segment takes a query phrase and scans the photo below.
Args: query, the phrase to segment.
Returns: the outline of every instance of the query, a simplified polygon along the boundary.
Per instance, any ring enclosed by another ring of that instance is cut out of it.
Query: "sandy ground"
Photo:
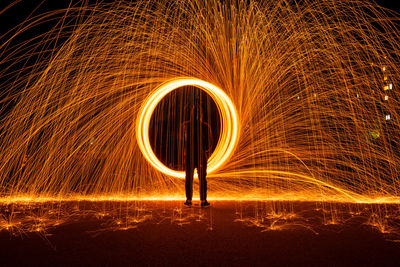
[[[163,265],[180,266],[184,265],[203,266],[386,266],[400,266],[400,243],[396,241],[395,234],[384,234],[370,224],[371,215],[366,212],[367,208],[361,206],[350,209],[345,205],[336,205],[329,213],[326,206],[313,203],[290,203],[215,201],[210,208],[202,209],[198,206],[187,208],[177,201],[161,202],[148,201],[137,203],[69,203],[62,206],[53,204],[44,208],[32,207],[21,212],[21,207],[13,207],[15,227],[0,231],[0,266],[118,266],[123,265],[134,266]],[[18,217],[30,217],[29,228],[22,226],[23,220],[18,223]],[[2,209],[3,218],[10,215],[9,206]],[[374,206],[374,213],[383,208]],[[42,227],[36,233],[33,227]]]

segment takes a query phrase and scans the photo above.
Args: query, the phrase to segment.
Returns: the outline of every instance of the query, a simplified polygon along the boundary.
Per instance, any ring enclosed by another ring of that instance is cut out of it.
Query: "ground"
[[[77,202],[22,205],[3,205],[2,210],[3,218],[0,235],[0,265],[14,266],[18,265],[31,266],[74,266],[167,265],[180,266],[184,265],[205,266],[273,266],[277,265],[300,266],[400,266],[400,244],[397,240],[397,235],[391,227],[397,223],[395,219],[385,227],[377,223],[376,214],[383,210],[398,209],[394,206],[364,205],[303,202],[277,202],[213,201],[210,208],[201,208],[197,205],[191,208],[184,207],[182,201],[144,201],[140,202]]]

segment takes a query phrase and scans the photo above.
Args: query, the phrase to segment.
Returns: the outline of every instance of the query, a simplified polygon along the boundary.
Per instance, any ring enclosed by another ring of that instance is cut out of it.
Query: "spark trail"
[[[291,1],[197,1],[182,0],[178,1],[148,1],[84,4],[80,2],[65,9],[51,12],[28,19],[0,39],[0,57],[2,84],[2,104],[14,103],[11,109],[3,111],[0,132],[0,191],[5,201],[37,198],[48,199],[125,199],[174,198],[184,193],[183,179],[161,172],[147,160],[138,143],[137,128],[139,115],[149,97],[167,82],[183,78],[200,80],[221,89],[231,102],[237,114],[237,136],[226,154],[217,152],[234,129],[227,124],[224,109],[218,106],[222,124],[220,138],[213,160],[218,163],[218,157],[227,156],[209,176],[210,197],[220,199],[254,199],[317,200],[355,202],[399,202],[399,101],[396,85],[399,79],[399,49],[398,16],[368,1],[349,0]],[[16,41],[18,36],[48,21],[55,23],[49,31],[21,43]],[[170,104],[171,118],[182,116],[182,109]],[[174,147],[170,153],[180,153]]]

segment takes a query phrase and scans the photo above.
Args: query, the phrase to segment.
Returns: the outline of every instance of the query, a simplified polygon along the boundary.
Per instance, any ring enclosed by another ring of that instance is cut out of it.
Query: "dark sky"
[[[9,35],[3,36],[7,32],[26,20],[26,18],[49,11],[66,8],[70,5],[70,0],[0,0],[0,36],[4,37],[0,41],[1,44],[11,36]],[[13,44],[20,43],[25,40],[30,39],[41,33],[49,31],[54,25],[55,21],[43,25],[25,33],[14,40]],[[400,0],[376,0],[377,3],[400,13]],[[78,3],[87,2],[91,3],[102,2],[111,2],[114,0],[86,0],[82,1],[72,0],[74,6]],[[7,9],[8,5],[12,5],[11,7]],[[0,72],[3,67],[4,66],[0,66]],[[268,2],[273,0],[264,0]],[[364,0],[369,1],[371,0]]]
[[[17,0],[15,5],[0,15],[0,32],[3,33],[24,20],[27,17],[37,8],[38,8],[35,13],[36,15],[45,11],[58,9],[67,7],[69,4],[69,0]],[[377,0],[376,2],[381,5],[396,11],[400,13],[400,0]],[[16,1],[12,0],[0,0],[0,12],[6,7]],[[102,2],[108,2],[111,0],[102,0]],[[96,2],[96,0],[86,0],[92,2]],[[77,1],[72,1],[75,3]]]
[[[59,9],[66,8],[70,5],[70,1],[68,0],[0,0],[0,35],[2,36],[7,32],[15,27],[31,16],[41,14],[45,12]],[[15,40],[18,43],[24,40],[35,37],[39,33],[48,32],[54,24],[54,22],[43,25],[43,26],[27,33]],[[400,0],[376,0],[377,3],[385,7],[400,13]],[[110,2],[114,0],[84,0],[91,3],[100,2]],[[0,117],[3,115],[4,107],[2,103],[0,103]],[[7,38],[7,35],[6,38],[0,39],[0,43],[4,42]],[[76,6],[77,0],[72,0]],[[0,71],[5,67],[0,65]],[[3,81],[0,77],[0,86]],[[4,110],[9,110],[8,105]],[[0,91],[0,98],[3,97]],[[9,5],[13,5],[11,7],[7,8]],[[272,0],[264,0],[268,2]]]
[[[384,7],[391,9],[395,11],[400,12],[400,1],[398,0],[378,0],[380,1],[375,1],[379,4]]]
[[[46,12],[59,9],[66,8],[70,5],[70,0],[0,0],[0,36],[4,37],[0,41],[1,44],[10,37],[10,35],[2,36],[6,33],[26,20],[26,18]],[[37,36],[39,34],[49,31],[54,25],[55,21],[53,21],[48,23],[27,32],[15,39],[13,43],[14,45]],[[400,0],[376,0],[377,3],[400,13]],[[114,0],[86,0],[82,1],[72,0],[73,5],[77,5],[77,3],[87,2],[91,3],[102,2],[111,2]],[[0,72],[3,67],[4,66],[0,66]],[[7,8],[9,5],[13,5],[11,7]],[[268,2],[272,0],[264,0]],[[371,0],[364,0],[369,1]]]

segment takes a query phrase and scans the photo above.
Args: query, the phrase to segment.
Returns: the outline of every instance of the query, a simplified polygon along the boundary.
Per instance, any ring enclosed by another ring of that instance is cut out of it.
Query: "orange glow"
[[[219,169],[229,159],[235,148],[239,135],[239,119],[234,105],[230,99],[223,90],[212,84],[198,79],[190,78],[177,78],[163,84],[158,88],[145,100],[137,119],[137,141],[144,156],[151,165],[162,173],[179,178],[185,178],[185,172],[174,171],[166,167],[157,157],[154,153],[149,140],[149,135],[148,131],[151,117],[155,108],[165,95],[180,87],[189,86],[195,86],[209,93],[219,108],[222,124],[222,129],[218,144],[213,153],[209,158],[207,172],[211,174]]]
[[[0,202],[88,201],[171,200],[184,199],[184,174],[156,157],[157,147],[151,147],[149,140],[149,122],[166,95],[182,87],[195,87],[207,93],[219,109],[221,128],[218,144],[208,163],[208,194],[211,200],[268,200],[313,201],[343,203],[400,203],[400,121],[398,89],[400,68],[400,36],[396,24],[398,18],[371,1],[357,0],[353,1],[339,0],[301,1],[292,5],[296,1],[235,1],[195,0],[170,1],[160,0],[85,4],[32,17],[0,38],[1,112],[6,105],[0,126]],[[183,103],[170,100],[162,111],[180,118],[186,108]],[[21,43],[19,37],[30,36],[45,23],[54,22],[54,29]],[[162,140],[160,146],[174,159],[182,156],[179,149],[168,149],[172,142]],[[164,125],[160,123],[154,126],[162,130]]]

